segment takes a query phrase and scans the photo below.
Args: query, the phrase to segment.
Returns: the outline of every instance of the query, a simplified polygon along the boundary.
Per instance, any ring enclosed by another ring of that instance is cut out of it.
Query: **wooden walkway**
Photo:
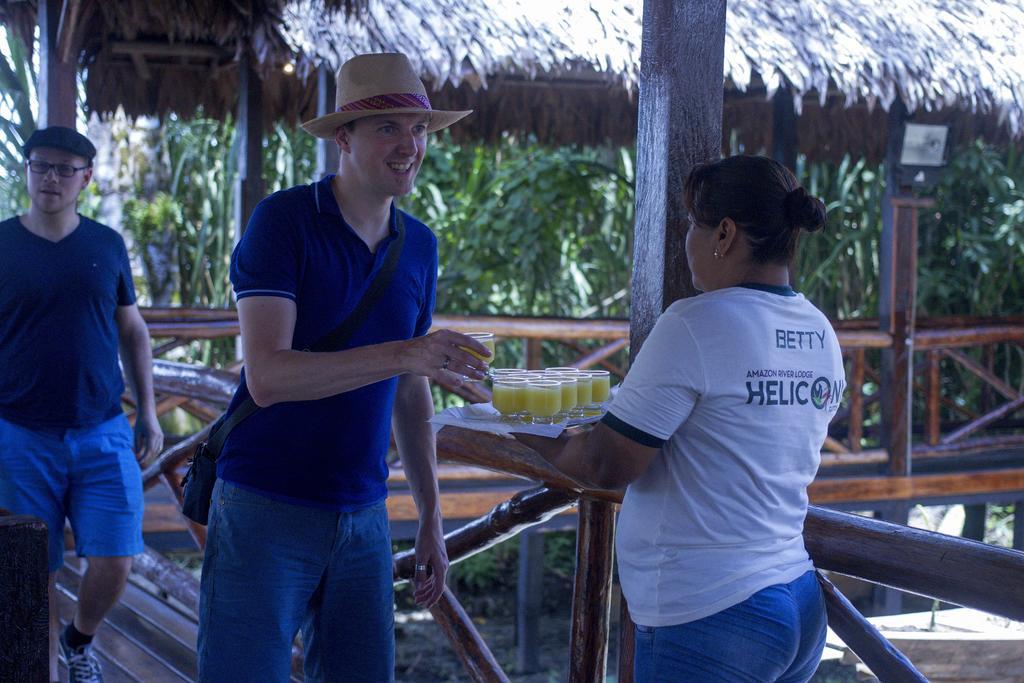
[[[133,575],[121,599],[108,615],[103,626],[96,635],[94,649],[103,667],[104,680],[108,683],[168,683],[195,680],[197,672],[196,653],[197,618],[195,614],[171,605],[140,586],[141,579]],[[85,564],[72,553],[66,553],[64,566],[57,574],[61,620],[65,625],[72,616]],[[67,672],[62,662],[61,680],[66,681]]]

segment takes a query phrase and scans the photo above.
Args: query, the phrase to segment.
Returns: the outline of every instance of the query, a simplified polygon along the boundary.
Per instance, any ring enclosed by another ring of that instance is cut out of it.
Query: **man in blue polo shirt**
[[[67,661],[70,681],[100,681],[99,664],[90,652],[92,636],[123,590],[134,555],[142,551],[142,481],[137,461],[158,453],[164,440],[157,419],[152,388],[152,358],[148,331],[137,307],[125,243],[115,231],[76,213],[77,198],[90,181],[95,149],[88,139],[70,128],[55,126],[34,132],[25,145],[29,212],[0,223],[0,507],[42,518],[49,528],[50,679],[56,682],[58,644]],[[61,633],[54,576],[63,563],[65,517],[71,521],[78,555],[89,558],[73,619]],[[134,437],[120,406],[124,384],[118,362],[118,348],[138,406]]]
[[[338,74],[337,111],[302,126],[315,136],[335,140],[340,150],[339,172],[318,182],[277,192],[259,203],[233,256],[231,274],[238,304],[245,368],[242,383],[228,411],[237,409],[248,394],[262,408],[232,429],[219,458],[201,586],[199,642],[199,680],[220,682],[288,680],[293,637],[302,629],[306,681],[392,681],[394,664],[392,560],[386,507],[387,453],[391,428],[421,518],[416,540],[415,600],[428,606],[440,598],[448,565],[439,511],[429,378],[452,384],[464,377],[482,378],[487,366],[465,350],[488,356],[490,351],[468,337],[445,329],[430,333],[437,269],[436,238],[424,224],[394,207],[393,198],[411,193],[426,147],[426,136],[471,113],[431,110],[423,85],[403,54],[361,55],[345,63]],[[404,243],[393,279],[342,351],[307,351],[351,313],[393,248],[400,224],[404,224]]]

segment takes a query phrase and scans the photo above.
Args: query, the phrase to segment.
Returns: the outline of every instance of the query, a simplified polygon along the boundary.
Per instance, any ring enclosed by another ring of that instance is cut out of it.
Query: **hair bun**
[[[826,208],[823,202],[807,193],[803,187],[799,187],[787,193],[784,199],[783,208],[786,219],[795,227],[810,232],[818,231],[824,226],[826,218]]]

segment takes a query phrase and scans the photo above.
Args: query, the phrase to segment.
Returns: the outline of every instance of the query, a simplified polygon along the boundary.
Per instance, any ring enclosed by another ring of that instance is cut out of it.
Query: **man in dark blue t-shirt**
[[[54,126],[34,132],[25,145],[29,212],[0,223],[0,507],[43,518],[49,530],[50,679],[57,681],[57,648],[66,656],[71,681],[100,681],[99,664],[91,653],[91,638],[125,586],[133,555],[142,551],[142,483],[138,462],[160,451],[164,439],[157,420],[152,387],[152,358],[148,330],[138,310],[125,245],[118,233],[77,213],[77,198],[90,181],[95,149],[88,139],[69,128]],[[63,561],[65,518],[71,521],[78,555],[89,558],[74,617],[61,633],[54,578]],[[119,349],[137,404],[134,436],[120,406],[124,385],[118,362]]]
[[[465,350],[489,356],[489,350],[468,337],[445,329],[430,333],[437,269],[437,240],[424,224],[394,207],[393,199],[411,192],[426,149],[427,133],[446,127],[469,113],[431,110],[423,85],[403,54],[360,55],[345,63],[338,74],[337,112],[303,124],[308,133],[336,141],[340,152],[338,173],[319,182],[274,193],[258,205],[232,258],[231,276],[237,299],[245,367],[242,383],[228,411],[235,410],[248,395],[262,408],[232,429],[219,458],[201,585],[198,649],[200,681],[288,680],[294,634],[302,630],[307,680],[384,682],[393,679],[394,653],[391,543],[385,506],[389,434],[392,430],[421,519],[416,539],[415,599],[431,606],[442,594],[448,562],[443,540],[435,465],[435,439],[428,421],[434,412],[428,378],[458,385],[462,377],[483,378],[487,365]],[[394,277],[342,351],[307,351],[350,315],[393,248],[401,224],[406,233]]]

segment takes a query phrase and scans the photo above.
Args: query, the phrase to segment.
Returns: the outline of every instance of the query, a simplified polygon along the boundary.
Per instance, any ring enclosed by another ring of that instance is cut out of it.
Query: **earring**
[[[715,250],[713,255],[715,259],[721,259],[721,255],[718,250]]]

